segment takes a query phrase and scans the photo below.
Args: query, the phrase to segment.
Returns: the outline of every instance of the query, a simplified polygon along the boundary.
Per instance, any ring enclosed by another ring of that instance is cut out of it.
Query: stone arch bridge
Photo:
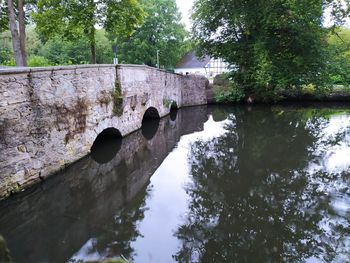
[[[88,154],[96,138],[100,133],[109,128],[115,128],[124,136],[140,128],[146,111],[149,117],[162,116],[168,115],[172,106],[178,107],[199,105],[207,103],[205,90],[208,84],[207,78],[199,76],[183,76],[162,71],[151,67],[135,65],[85,65],[60,67],[7,69],[0,71],[0,199],[29,186],[45,178]]]

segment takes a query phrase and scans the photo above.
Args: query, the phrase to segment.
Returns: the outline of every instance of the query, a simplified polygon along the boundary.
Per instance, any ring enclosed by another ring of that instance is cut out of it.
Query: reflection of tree
[[[288,112],[259,110],[254,109],[250,112],[237,110],[234,115],[230,116],[231,122],[226,128],[226,134],[209,142],[197,141],[192,145],[189,160],[194,181],[185,188],[191,198],[187,220],[176,232],[176,236],[182,240],[182,247],[174,257],[178,262],[224,262],[241,261],[245,262],[266,261],[300,261],[312,256],[321,256],[326,260],[333,260],[339,251],[346,252],[346,240],[349,236],[349,229],[345,234],[344,229],[347,225],[329,212],[330,196],[326,196],[321,189],[330,179],[328,174],[320,173],[312,175],[304,171],[312,155],[309,151],[315,140],[315,129],[323,125],[319,118],[302,118],[298,112],[289,111]],[[329,233],[320,225],[331,222]],[[340,184],[346,180],[345,176],[336,178]]]
[[[113,221],[108,222],[108,225],[100,226],[100,234],[93,241],[93,245],[92,250],[88,252],[92,254],[97,252],[102,257],[108,257],[113,258],[122,256],[128,259],[132,259],[135,252],[131,245],[131,244],[140,234],[137,228],[137,223],[141,221],[144,217],[144,213],[146,210],[145,201],[148,195],[148,190],[144,189],[125,207],[118,211]]]

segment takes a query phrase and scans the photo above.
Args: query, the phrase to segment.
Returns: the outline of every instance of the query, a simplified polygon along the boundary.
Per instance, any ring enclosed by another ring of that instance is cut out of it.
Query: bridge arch
[[[149,107],[145,112],[143,116],[143,118],[142,122],[143,122],[148,119],[160,119],[160,115],[158,111],[155,107]]]
[[[92,159],[101,164],[107,163],[113,159],[120,149],[121,147],[122,141],[122,137],[121,133],[118,129],[111,127],[110,128],[104,129],[96,138],[91,148],[91,155]]]
[[[160,120],[160,115],[158,111],[155,107],[149,107],[145,112],[143,116],[141,129],[142,131],[143,136],[148,140],[151,140],[157,132],[159,126]]]
[[[170,117],[171,121],[175,121],[177,117],[178,106],[176,102],[177,101],[172,101],[170,108]]]
[[[172,101],[170,108],[170,110],[177,110],[178,109],[178,105],[176,101]]]

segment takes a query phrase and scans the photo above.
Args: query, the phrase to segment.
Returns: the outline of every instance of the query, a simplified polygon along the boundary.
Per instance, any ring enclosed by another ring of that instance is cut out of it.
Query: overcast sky
[[[193,0],[176,0],[177,4],[177,5],[179,9],[182,14],[182,22],[185,24],[187,29],[189,30],[191,28],[190,17],[189,19],[190,13],[190,9],[191,9],[193,4]]]

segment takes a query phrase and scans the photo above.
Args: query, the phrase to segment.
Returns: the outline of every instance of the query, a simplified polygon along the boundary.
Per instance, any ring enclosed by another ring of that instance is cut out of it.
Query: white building
[[[209,79],[213,79],[217,75],[228,71],[228,64],[221,59],[217,59],[211,58],[208,55],[203,58],[198,58],[193,51],[186,54],[183,58],[177,65],[175,69],[175,73],[184,74],[182,75],[191,74],[198,74],[206,76]]]

